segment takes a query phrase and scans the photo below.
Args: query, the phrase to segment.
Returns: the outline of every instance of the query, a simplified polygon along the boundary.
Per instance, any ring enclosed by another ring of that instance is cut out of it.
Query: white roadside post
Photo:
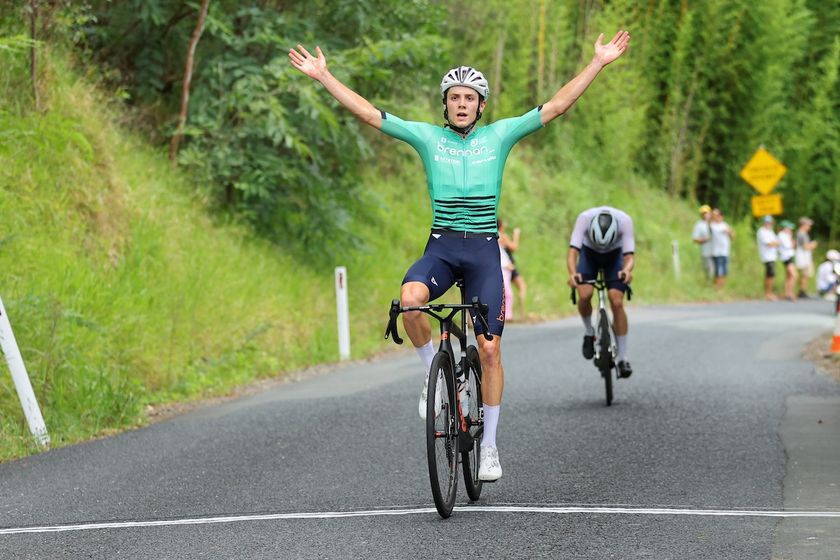
[[[341,360],[346,360],[350,358],[350,341],[349,318],[347,287],[347,276],[346,267],[335,267],[335,274],[336,298],[337,309],[338,329],[339,356]]]
[[[6,311],[0,297],[0,345],[7,361],[30,431],[41,444],[45,446],[49,445],[50,439],[28,375],[13,333]]]
[[[679,279],[681,273],[680,266],[679,243],[677,240],[672,240],[672,256],[674,272],[675,278]]]

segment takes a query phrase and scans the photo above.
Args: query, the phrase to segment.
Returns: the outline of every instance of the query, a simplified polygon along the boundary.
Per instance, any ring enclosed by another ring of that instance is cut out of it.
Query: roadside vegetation
[[[332,267],[348,267],[353,358],[361,359],[390,348],[382,336],[388,306],[408,265],[421,254],[431,216],[422,167],[411,148],[363,129],[287,66],[286,51],[293,42],[321,43],[335,69],[384,108],[409,119],[440,121],[435,84],[442,69],[461,62],[440,22],[482,16],[419,1],[401,3],[398,12],[388,12],[389,2],[364,2],[334,10],[292,2],[282,12],[271,3],[211,2],[207,27],[198,46],[190,116],[175,167],[167,154],[177,112],[183,54],[196,21],[194,4],[170,1],[57,3],[38,29],[35,96],[25,22],[27,1],[11,1],[0,22],[0,291],[55,447],[148,423],[147,406],[227,394],[241,384],[338,359]],[[682,14],[665,0],[644,13],[621,1],[578,14],[578,2],[526,2],[505,21],[491,18],[469,26],[466,39],[495,86],[491,120],[515,114],[540,102],[581,66],[599,29],[609,34],[630,16],[637,24],[629,57],[604,73],[567,117],[517,147],[508,163],[500,213],[523,232],[517,262],[529,285],[527,320],[549,319],[572,313],[564,262],[570,228],[579,210],[602,203],[620,207],[636,218],[637,256],[634,305],[674,302],[705,302],[759,296],[761,281],[747,201],[751,193],[736,172],[760,142],[792,167],[782,187],[793,210],[818,218],[818,237],[838,239],[837,147],[837,62],[840,43],[796,41],[797,52],[753,69],[749,80],[786,78],[753,100],[724,61],[751,41],[773,50],[767,38],[731,32],[729,49],[699,55],[694,47],[715,10],[737,19],[740,2],[709,2]],[[698,201],[721,205],[736,233],[729,284],[720,294],[701,276],[697,251],[689,239]],[[0,372],[0,461],[36,452],[6,367]],[[840,21],[837,11],[809,9],[807,2],[778,2],[818,39]],[[795,122],[812,127],[807,139],[777,115],[782,106]],[[664,22],[666,17],[678,36],[653,38]],[[675,278],[672,251],[677,241],[683,273]],[[817,80],[799,81],[803,59]],[[793,33],[779,16],[762,23]],[[797,104],[790,104],[802,87],[814,88]],[[725,70],[730,81],[708,92]],[[739,110],[745,103],[757,111],[746,117]],[[486,37],[508,37],[500,43],[486,43]]]

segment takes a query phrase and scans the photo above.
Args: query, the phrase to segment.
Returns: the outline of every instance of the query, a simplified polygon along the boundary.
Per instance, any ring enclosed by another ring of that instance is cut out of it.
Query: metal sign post
[[[335,267],[335,274],[336,298],[337,307],[338,329],[339,354],[341,360],[346,360],[350,358],[350,343],[349,314],[347,290],[347,273],[345,267]]]
[[[0,300],[0,345],[7,361],[30,431],[42,445],[46,446],[50,444],[50,439],[28,375],[13,333],[12,328],[1,299]]]
[[[681,273],[680,259],[679,248],[679,242],[676,240],[672,240],[672,257],[674,273],[675,278],[679,280]]]

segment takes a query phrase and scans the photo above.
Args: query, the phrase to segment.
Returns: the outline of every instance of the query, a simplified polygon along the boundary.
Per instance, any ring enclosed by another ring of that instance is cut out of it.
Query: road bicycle
[[[595,279],[579,282],[579,284],[589,284],[593,285],[598,295],[598,307],[597,324],[595,328],[596,336],[595,356],[592,361],[598,369],[604,381],[605,389],[606,405],[611,406],[613,399],[613,378],[618,379],[616,336],[606,308],[607,296],[607,282],[604,278],[604,269],[599,269]],[[571,287],[571,299],[573,304],[577,304],[577,288]],[[626,292],[628,301],[632,299],[632,289],[628,284]]]
[[[483,482],[478,479],[480,456],[480,441],[483,431],[483,405],[481,387],[481,367],[478,350],[474,345],[468,344],[466,322],[467,310],[482,325],[486,340],[492,340],[486,318],[487,306],[474,296],[471,303],[466,303],[463,280],[459,278],[456,282],[461,294],[461,304],[428,304],[423,306],[401,307],[398,298],[392,301],[385,338],[392,337],[395,343],[402,344],[397,327],[397,317],[401,312],[420,311],[437,319],[440,325],[440,346],[432,361],[428,380],[426,426],[426,444],[430,484],[436,508],[441,517],[448,518],[452,512],[457,492],[458,464],[462,464],[465,487],[471,501],[479,500]],[[453,336],[459,341],[460,357],[457,361],[451,341]],[[464,407],[461,399],[462,387],[468,402]],[[459,314],[457,322],[452,320]]]

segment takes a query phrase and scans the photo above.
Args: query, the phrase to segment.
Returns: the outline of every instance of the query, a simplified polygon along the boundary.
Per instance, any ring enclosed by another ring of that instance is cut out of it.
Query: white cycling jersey
[[[584,246],[599,253],[608,253],[621,247],[623,255],[633,254],[635,249],[634,230],[633,222],[629,215],[622,211],[608,206],[602,206],[585,210],[578,215],[570,240],[570,246],[579,250]],[[597,248],[590,238],[589,229],[592,219],[604,211],[610,211],[618,222],[618,233],[613,243],[605,249]]]

